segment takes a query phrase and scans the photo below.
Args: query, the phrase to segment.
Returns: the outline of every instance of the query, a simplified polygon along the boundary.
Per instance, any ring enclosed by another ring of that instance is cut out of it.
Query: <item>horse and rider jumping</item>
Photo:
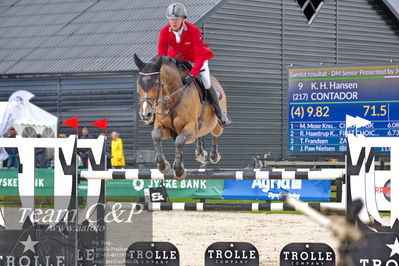
[[[218,151],[217,139],[223,132],[223,128],[233,123],[227,115],[227,100],[223,89],[215,77],[211,76],[209,71],[208,60],[213,57],[213,52],[205,46],[200,30],[196,26],[185,21],[187,14],[186,8],[181,3],[173,3],[167,9],[166,16],[168,20],[168,25],[161,29],[158,48],[158,59],[151,62],[145,63],[136,54],[134,57],[135,63],[139,70],[137,85],[137,90],[140,96],[140,118],[148,125],[153,125],[152,135],[156,153],[156,160],[158,168],[163,174],[170,171],[170,163],[166,160],[162,150],[162,140],[173,137],[175,141],[175,160],[173,164],[175,179],[183,180],[186,174],[182,158],[183,149],[184,145],[196,141],[196,159],[204,164],[208,156],[203,146],[203,136],[212,133],[212,144],[209,159],[211,163],[217,163],[221,157]],[[200,78],[206,90],[207,99],[211,105],[205,104],[197,89],[196,77]],[[179,64],[181,60],[191,63],[190,69],[183,70]]]

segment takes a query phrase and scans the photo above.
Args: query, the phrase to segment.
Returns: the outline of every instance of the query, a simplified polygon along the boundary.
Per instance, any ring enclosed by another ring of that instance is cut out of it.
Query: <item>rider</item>
[[[187,17],[187,12],[185,6],[180,3],[173,3],[167,7],[166,16],[170,24],[161,29],[158,47],[158,56],[167,56],[190,62],[194,64],[192,69],[189,74],[184,79],[184,84],[189,84],[193,82],[195,77],[200,74],[203,83],[208,92],[210,99],[220,123],[223,127],[227,126],[232,123],[231,119],[228,116],[222,109],[219,103],[218,95],[211,81],[208,63],[208,60],[213,57],[213,53],[203,42],[202,34],[198,28],[194,25],[185,21]]]

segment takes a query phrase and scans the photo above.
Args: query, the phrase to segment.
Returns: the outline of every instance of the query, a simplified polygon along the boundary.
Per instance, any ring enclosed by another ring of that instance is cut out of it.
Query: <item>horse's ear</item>
[[[137,55],[135,52],[134,57],[134,59],[135,63],[139,70],[141,70],[145,64]]]
[[[164,57],[160,56],[155,64],[156,69],[159,70],[160,70],[161,66],[162,66],[163,58]]]

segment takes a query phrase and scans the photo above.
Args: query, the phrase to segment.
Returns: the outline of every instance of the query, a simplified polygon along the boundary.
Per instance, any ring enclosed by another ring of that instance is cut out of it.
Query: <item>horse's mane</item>
[[[173,90],[182,86],[183,85],[182,80],[181,74],[179,68],[179,66],[177,66],[176,59],[166,56],[162,56],[162,65],[160,70],[161,74],[161,78],[163,82],[166,86],[168,90]],[[149,60],[149,63],[154,64],[158,63],[159,57],[155,56]]]
[[[162,56],[162,64],[171,64],[176,65],[176,60],[173,58],[166,56]],[[156,64],[159,58],[158,56],[156,56],[152,57],[149,61],[149,63]]]
[[[182,82],[181,75],[177,66],[174,59],[166,56],[162,57],[161,78],[165,84],[169,86],[169,89],[175,89],[183,85]]]
[[[155,64],[159,58],[159,57],[155,55],[155,56],[150,59],[149,62],[150,63]]]

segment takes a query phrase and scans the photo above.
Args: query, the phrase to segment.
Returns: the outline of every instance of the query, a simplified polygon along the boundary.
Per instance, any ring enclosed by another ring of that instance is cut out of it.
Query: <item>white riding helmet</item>
[[[175,19],[183,17],[187,18],[187,11],[184,5],[180,3],[173,3],[169,5],[166,12],[166,18],[169,19]]]

